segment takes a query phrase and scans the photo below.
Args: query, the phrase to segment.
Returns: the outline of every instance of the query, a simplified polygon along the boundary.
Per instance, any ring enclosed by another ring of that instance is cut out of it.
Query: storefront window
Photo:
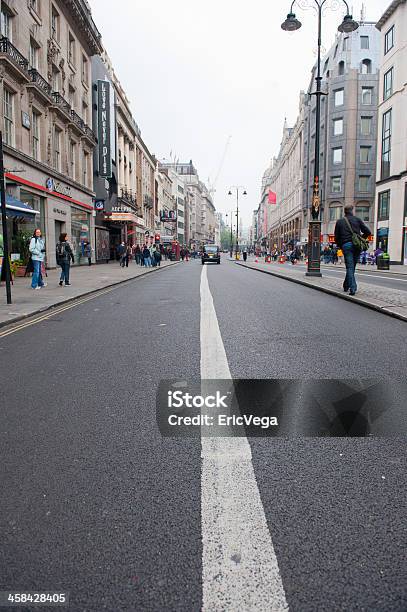
[[[85,257],[84,248],[84,244],[86,241],[90,241],[90,214],[78,208],[72,207],[71,212],[71,242],[75,256],[75,264],[87,263],[87,257]]]

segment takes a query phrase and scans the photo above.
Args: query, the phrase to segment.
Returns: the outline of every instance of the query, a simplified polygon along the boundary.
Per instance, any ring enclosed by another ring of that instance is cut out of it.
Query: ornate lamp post
[[[229,196],[233,195],[233,190],[237,191],[236,192],[236,200],[237,204],[236,213],[236,249],[235,254],[236,260],[238,259],[239,245],[239,194],[240,190],[243,190],[243,195],[246,196],[247,194],[246,188],[243,186],[231,186],[228,193]]]
[[[320,241],[321,232],[320,209],[321,205],[319,172],[320,168],[320,148],[321,96],[326,95],[321,88],[322,81],[321,70],[322,21],[322,11],[324,6],[328,0],[310,0],[312,6],[314,2],[318,17],[318,43],[317,62],[316,91],[310,95],[316,95],[316,122],[315,145],[314,174],[313,194],[311,211],[312,219],[309,223],[308,246],[308,263],[306,275],[321,277],[320,261],[321,239]],[[347,9],[347,13],[344,18],[338,29],[342,33],[350,33],[358,29],[359,25],[353,18],[350,13],[348,4],[346,0],[342,0]],[[291,5],[290,12],[281,26],[283,30],[290,32],[297,30],[301,27],[301,23],[293,12],[294,3],[298,0],[294,0]]]

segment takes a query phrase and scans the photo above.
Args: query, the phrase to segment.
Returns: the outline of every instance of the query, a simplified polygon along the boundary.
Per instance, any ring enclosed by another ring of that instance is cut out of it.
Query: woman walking
[[[45,259],[45,255],[46,251],[45,246],[45,242],[42,236],[41,230],[38,227],[34,232],[33,236],[30,242],[29,249],[31,254],[31,258],[33,265],[33,270],[32,281],[31,285],[32,289],[39,289],[43,287],[48,286],[44,283],[42,273],[42,265]]]
[[[65,280],[65,286],[70,286],[70,272],[71,260],[74,264],[74,255],[71,247],[68,241],[68,237],[67,233],[61,233],[59,237],[59,241],[56,246],[56,259],[57,263],[61,268],[61,273],[60,277],[59,286],[62,286]]]

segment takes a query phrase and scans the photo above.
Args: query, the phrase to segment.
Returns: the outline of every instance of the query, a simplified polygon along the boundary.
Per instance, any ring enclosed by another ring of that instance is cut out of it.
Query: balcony
[[[30,77],[30,81],[27,85],[27,89],[31,89],[32,92],[43,102],[48,103],[52,103],[52,87],[36,69],[30,69],[29,72]]]
[[[153,198],[147,195],[145,195],[144,198],[144,205],[147,209],[148,208],[152,209],[153,207],[154,201],[153,203]]]
[[[62,119],[68,119],[70,122],[72,118],[71,112],[71,108],[69,104],[63,97],[59,92],[52,92],[53,106],[59,113]]]
[[[10,70],[15,78],[20,82],[29,82],[31,78],[29,72],[29,62],[10,41],[7,37],[2,37],[0,40],[0,64],[6,65],[6,69]]]

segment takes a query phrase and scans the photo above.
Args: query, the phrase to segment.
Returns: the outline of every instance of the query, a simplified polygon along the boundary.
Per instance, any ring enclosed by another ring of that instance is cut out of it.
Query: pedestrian
[[[243,251],[243,259],[245,263],[247,260],[247,251],[245,248]]]
[[[125,266],[126,252],[126,247],[125,242],[123,242],[118,246],[117,250],[118,258],[119,258],[120,266],[123,267]]]
[[[339,264],[343,264],[343,253],[342,249],[338,249],[337,251],[337,255]]]
[[[189,249],[186,246],[185,251],[185,258],[188,263],[190,256],[190,254]]]
[[[151,267],[152,263],[151,260],[151,256],[150,251],[147,245],[148,244],[145,244],[143,250],[144,266],[149,267]]]
[[[140,246],[137,244],[134,248],[134,258],[137,265],[139,265],[140,264],[141,254]]]
[[[59,286],[62,286],[65,280],[65,286],[70,286],[70,270],[71,262],[74,263],[74,255],[71,247],[68,241],[68,236],[65,232],[60,234],[58,242],[56,246],[56,259],[57,263],[61,268],[61,273],[60,277]]]
[[[45,246],[45,242],[42,236],[41,230],[38,227],[34,232],[33,236],[30,242],[29,248],[33,265],[33,270],[32,281],[31,285],[32,289],[39,289],[48,285],[43,281],[42,266],[45,259],[45,255],[46,251]]]
[[[160,267],[161,263],[161,261],[162,257],[161,252],[159,248],[156,248],[154,253],[155,263],[156,266]]]
[[[345,292],[349,291],[350,295],[355,295],[357,291],[357,285],[355,277],[356,266],[361,252],[367,250],[369,246],[367,239],[371,234],[370,230],[360,218],[353,215],[353,205],[349,204],[344,207],[344,217],[336,222],[335,231],[335,241],[339,248],[343,251],[346,268],[346,276],[343,284],[343,288]]]
[[[185,253],[184,248],[181,248],[180,251],[180,256],[182,261],[184,261],[185,257]]]
[[[126,246],[125,260],[125,264],[128,269],[130,258],[131,260],[132,252],[132,248],[129,243],[127,247]]]
[[[90,243],[87,239],[84,243],[83,248],[84,255],[88,260],[88,265],[91,266],[92,264],[92,248]]]

